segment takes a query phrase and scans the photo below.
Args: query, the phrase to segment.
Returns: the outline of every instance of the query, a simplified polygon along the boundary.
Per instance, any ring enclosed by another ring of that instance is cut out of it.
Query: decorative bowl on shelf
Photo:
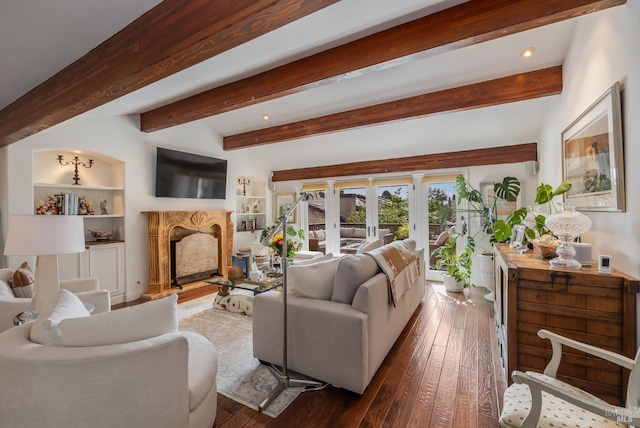
[[[93,238],[97,240],[98,241],[103,241],[108,240],[113,236],[114,232],[114,231],[110,230],[100,231],[96,231],[88,230]]]

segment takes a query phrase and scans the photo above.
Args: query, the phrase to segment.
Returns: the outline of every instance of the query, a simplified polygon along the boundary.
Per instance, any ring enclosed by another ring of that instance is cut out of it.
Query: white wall
[[[620,82],[622,90],[623,132],[626,184],[626,213],[586,212],[593,222],[592,230],[584,235],[584,241],[593,243],[594,255],[605,254],[613,255],[613,266],[635,277],[640,277],[640,235],[636,232],[640,226],[640,198],[634,190],[635,184],[640,181],[640,170],[635,166],[640,156],[640,123],[637,119],[640,115],[640,54],[636,44],[640,37],[640,20],[637,10],[627,5],[583,17],[578,23],[563,69],[564,86],[562,96],[551,102],[545,127],[541,132],[539,151],[541,168],[540,181],[556,186],[562,179],[561,148],[561,132],[586,109],[616,81]]]

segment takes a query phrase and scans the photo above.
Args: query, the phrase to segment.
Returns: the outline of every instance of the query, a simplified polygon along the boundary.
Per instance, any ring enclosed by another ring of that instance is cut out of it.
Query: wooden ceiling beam
[[[325,179],[348,176],[378,174],[397,172],[405,172],[449,168],[459,168],[476,166],[523,162],[532,160],[537,161],[537,143],[522,144],[469,150],[407,157],[391,159],[384,159],[315,167],[273,171],[272,181],[276,182],[297,180],[316,179]]]
[[[623,4],[626,0],[472,0],[462,4],[319,53],[259,74],[216,88],[141,114],[141,129],[146,132],[155,131],[252,105],[331,83],[445,52],[561,21]]]
[[[315,118],[229,136],[223,138],[223,146],[225,150],[240,149],[301,138],[387,122],[417,118],[450,111],[461,111],[559,94],[562,90],[562,66],[554,67],[510,76],[398,100]]]
[[[71,118],[171,75],[310,14],[339,1],[337,0],[240,0],[228,1],[166,0],[72,64],[2,110],[0,114],[0,147],[4,146]]]

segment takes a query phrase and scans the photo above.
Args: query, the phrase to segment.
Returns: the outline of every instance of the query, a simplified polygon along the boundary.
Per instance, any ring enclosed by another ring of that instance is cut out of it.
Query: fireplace
[[[199,276],[211,276],[206,272],[216,270],[226,277],[232,262],[233,226],[230,218],[232,211],[146,211],[148,219],[149,272],[149,291],[141,297],[147,300],[159,298],[181,290],[171,286],[175,277],[184,276],[179,283],[185,290],[204,285]],[[179,274],[176,266],[172,271],[172,246],[180,248],[180,257],[185,257]],[[192,249],[202,244],[206,251],[199,252]]]

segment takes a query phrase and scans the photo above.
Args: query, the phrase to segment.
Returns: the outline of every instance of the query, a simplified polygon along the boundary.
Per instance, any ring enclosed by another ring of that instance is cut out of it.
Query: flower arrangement
[[[300,250],[302,247],[302,241],[306,238],[303,230],[297,230],[292,226],[287,226],[287,254],[285,255],[286,259],[291,259],[295,256],[295,252]],[[268,246],[275,255],[279,257],[283,256],[284,235],[282,233],[278,233],[273,237]],[[261,239],[264,239],[270,232],[272,228],[267,228],[262,231]]]

